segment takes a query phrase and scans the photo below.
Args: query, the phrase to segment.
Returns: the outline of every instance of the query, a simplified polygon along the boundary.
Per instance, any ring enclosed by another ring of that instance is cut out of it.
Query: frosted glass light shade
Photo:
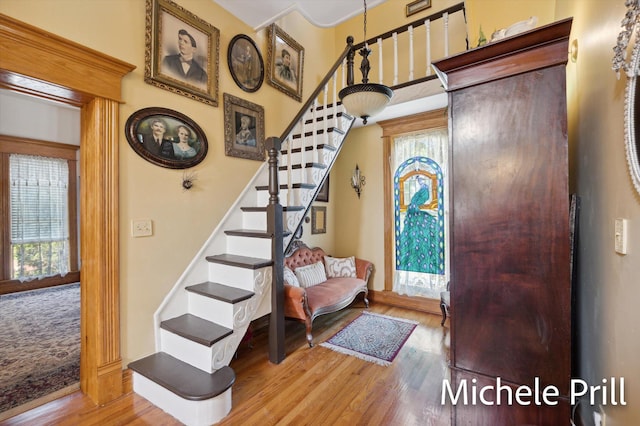
[[[381,112],[390,101],[393,95],[393,91],[388,87],[380,84],[367,83],[365,84],[357,84],[345,87],[339,92],[339,96],[344,107],[349,114],[363,119],[365,125],[368,118]]]

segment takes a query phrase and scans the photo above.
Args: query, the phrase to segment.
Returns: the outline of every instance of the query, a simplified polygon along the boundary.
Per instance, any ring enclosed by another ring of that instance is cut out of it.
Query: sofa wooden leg
[[[442,313],[442,317],[443,317],[441,322],[441,326],[444,326],[445,320],[446,322],[447,315],[446,311],[446,307],[443,302],[440,305]]]
[[[306,326],[306,336],[309,346],[309,347],[313,347],[312,327],[312,323],[308,318],[305,322]]]
[[[364,294],[364,300],[365,306],[368,310],[369,306],[369,302],[367,297],[367,293]]]

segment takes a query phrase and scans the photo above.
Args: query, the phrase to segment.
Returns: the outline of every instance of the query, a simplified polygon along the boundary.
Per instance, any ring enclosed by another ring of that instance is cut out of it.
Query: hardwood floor
[[[440,316],[379,304],[372,304],[370,311],[419,321],[418,325],[390,367],[385,367],[332,351],[319,345],[362,312],[363,302],[357,302],[351,307],[339,312],[318,318],[314,323],[314,348],[309,348],[306,342],[303,325],[292,321],[286,323],[287,357],[279,366],[268,362],[266,328],[256,329],[251,348],[243,344],[231,364],[237,375],[233,390],[233,410],[219,425],[277,425],[281,424],[310,425],[425,425],[442,426],[450,424],[450,408],[440,404],[442,380],[449,377],[448,364],[449,328],[440,326]],[[2,422],[0,426],[37,425],[181,425],[178,421],[136,394],[130,393],[104,406],[96,407],[87,396],[77,392]]]

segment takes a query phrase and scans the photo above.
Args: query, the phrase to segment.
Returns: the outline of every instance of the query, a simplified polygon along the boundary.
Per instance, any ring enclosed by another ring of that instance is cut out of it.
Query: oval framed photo
[[[155,107],[149,107],[137,111],[128,118],[125,127],[126,137],[133,150],[144,159],[158,166],[174,169],[184,169],[192,167],[200,163],[206,156],[208,149],[207,139],[202,129],[195,122],[185,115],[170,109]]]
[[[229,45],[227,55],[228,64],[231,75],[238,86],[243,90],[247,92],[256,92],[262,85],[264,78],[264,64],[263,59],[254,41],[248,35],[240,34],[233,37]]]

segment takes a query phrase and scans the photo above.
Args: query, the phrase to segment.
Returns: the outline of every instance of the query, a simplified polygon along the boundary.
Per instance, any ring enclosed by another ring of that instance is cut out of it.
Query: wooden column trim
[[[1,87],[81,107],[81,209],[80,213],[81,231],[80,239],[82,268],[81,281],[81,388],[96,404],[103,404],[120,396],[123,388],[120,347],[119,276],[119,193],[118,182],[119,102],[121,98],[121,80],[134,66],[4,15],[0,14],[0,87]]]
[[[393,190],[389,183],[392,177],[392,172],[390,168],[390,157],[392,154],[392,146],[393,138],[405,134],[441,128],[447,128],[447,108],[442,108],[437,110],[429,111],[399,118],[381,121],[377,123],[383,128],[383,154],[384,210],[384,251],[385,255],[384,264],[384,272],[385,292],[393,290],[394,266],[394,257],[395,249],[393,241],[394,231],[393,198]]]
[[[93,164],[93,167],[81,167],[81,179],[82,183],[80,217],[81,235],[93,244],[81,244],[82,271],[81,290],[86,296],[82,304],[82,342],[85,347],[83,365],[89,367],[82,380],[82,388],[99,404],[118,397],[121,391],[121,383],[115,386],[114,380],[121,376],[119,304],[118,197],[118,104],[114,101],[97,98],[82,108],[82,119],[81,164]]]

